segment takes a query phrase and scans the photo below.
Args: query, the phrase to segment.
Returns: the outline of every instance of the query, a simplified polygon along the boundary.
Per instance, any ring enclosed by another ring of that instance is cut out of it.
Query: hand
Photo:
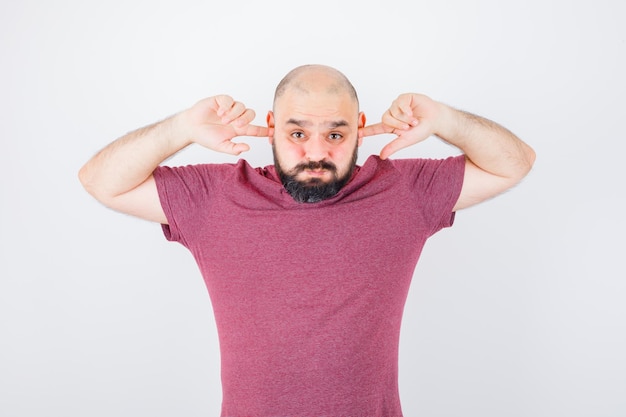
[[[359,134],[364,137],[390,133],[398,135],[380,151],[380,159],[385,159],[399,150],[418,143],[435,134],[435,124],[439,122],[442,113],[440,104],[426,96],[418,94],[407,93],[400,95],[383,115],[382,122],[361,128]]]
[[[183,128],[188,139],[212,150],[229,154],[237,155],[250,149],[249,144],[232,142],[232,139],[238,136],[267,137],[273,134],[272,129],[249,124],[255,117],[255,112],[251,109],[246,108],[243,103],[236,101],[228,95],[217,95],[200,101],[183,113]]]

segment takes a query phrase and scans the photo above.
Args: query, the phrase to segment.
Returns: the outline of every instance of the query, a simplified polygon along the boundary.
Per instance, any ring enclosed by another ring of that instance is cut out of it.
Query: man
[[[273,109],[267,116],[267,127],[251,125],[255,112],[228,96],[210,97],[165,120],[130,133],[105,147],[80,170],[80,181],[93,196],[110,208],[162,224],[167,238],[185,245],[194,255],[208,288],[219,332],[222,366],[222,416],[402,416],[397,384],[398,344],[402,312],[414,269],[426,239],[442,228],[451,226],[456,211],[484,201],[514,186],[528,173],[534,161],[534,151],[505,128],[485,119],[457,110],[419,94],[400,94],[377,124],[367,125],[352,84],[341,72],[327,66],[309,65],[293,69],[277,86]],[[231,141],[238,136],[268,137],[274,152],[274,165],[255,169],[242,160],[235,164],[206,164],[173,168],[160,165],[165,159],[193,142],[219,152],[238,154],[249,149],[248,144]],[[410,159],[388,160],[395,151],[419,142],[434,134],[462,150],[464,154],[439,160]],[[379,157],[370,156],[362,166],[356,165],[358,147],[366,137],[386,133],[398,136],[383,148]]]

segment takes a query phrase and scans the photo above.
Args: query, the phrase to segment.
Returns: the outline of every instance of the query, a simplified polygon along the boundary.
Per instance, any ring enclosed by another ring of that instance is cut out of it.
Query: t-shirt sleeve
[[[416,198],[418,208],[430,227],[431,235],[443,228],[452,226],[455,216],[453,209],[460,195],[465,169],[465,155],[459,155],[441,159],[425,159],[403,160],[397,161],[401,169],[405,170],[408,176],[409,185]]]
[[[162,226],[165,237],[171,241],[175,241],[187,246],[186,235],[188,229],[193,228],[193,223],[198,218],[197,214],[206,203],[212,191],[213,185],[206,166],[202,165],[191,165],[182,167],[158,166],[153,173],[161,204],[169,224]]]

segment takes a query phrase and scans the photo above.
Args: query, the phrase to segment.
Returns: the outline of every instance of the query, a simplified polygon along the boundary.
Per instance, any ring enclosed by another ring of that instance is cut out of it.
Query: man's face
[[[358,104],[349,94],[341,92],[304,92],[297,90],[291,90],[284,93],[275,103],[275,111],[268,114],[268,125],[274,128],[274,137],[270,139],[273,149],[276,169],[287,191],[299,202],[317,202],[335,195],[349,180],[356,164],[357,150],[361,143],[357,129],[365,124],[365,116],[358,112]]]

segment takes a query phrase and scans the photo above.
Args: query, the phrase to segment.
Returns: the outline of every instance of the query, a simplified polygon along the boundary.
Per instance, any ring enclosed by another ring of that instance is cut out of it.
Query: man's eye
[[[334,140],[332,141],[337,141],[342,139],[344,137],[341,134],[337,133],[332,133],[329,135],[329,139]]]
[[[292,138],[293,138],[297,140],[301,140],[305,138],[305,136],[303,132],[294,132],[291,134]]]

